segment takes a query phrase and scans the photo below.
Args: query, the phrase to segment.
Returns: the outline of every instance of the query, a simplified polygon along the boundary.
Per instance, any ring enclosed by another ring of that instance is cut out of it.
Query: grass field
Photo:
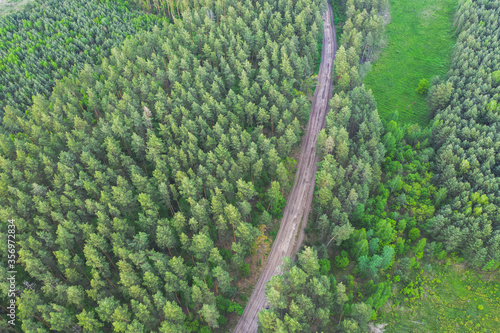
[[[392,18],[386,29],[387,33],[385,38],[387,43],[365,79],[366,86],[372,89],[377,103],[379,113],[382,119],[394,111],[399,111],[399,119],[401,123],[417,123],[425,127],[429,121],[429,114],[425,101],[425,96],[417,94],[415,90],[421,78],[425,78],[429,80],[436,75],[445,76],[448,69],[451,55],[454,44],[454,31],[452,24],[458,1],[454,0],[390,0],[390,13]]]
[[[32,0],[0,0],[0,16],[2,16],[18,9],[21,8],[29,2]]]
[[[497,273],[491,273],[480,275],[474,271],[468,270],[461,264],[453,263],[448,258],[448,264],[434,265],[433,272],[425,274],[426,281],[423,285],[424,290],[423,297],[401,303],[392,307],[383,307],[381,322],[387,324],[386,332],[484,332],[500,332],[500,281]]]

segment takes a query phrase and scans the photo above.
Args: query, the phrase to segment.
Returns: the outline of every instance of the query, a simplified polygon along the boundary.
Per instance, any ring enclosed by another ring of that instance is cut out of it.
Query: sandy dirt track
[[[314,190],[318,159],[316,155],[316,144],[318,132],[325,126],[326,116],[329,109],[328,103],[332,96],[333,86],[331,75],[337,47],[336,42],[336,36],[331,5],[328,0],[328,10],[323,14],[324,34],[321,61],[318,77],[318,81],[313,98],[310,116],[305,135],[302,140],[302,147],[294,183],[283,212],[280,228],[264,268],[241,317],[233,333],[257,333],[258,312],[267,307],[267,299],[265,295],[265,286],[272,276],[280,273],[279,268],[284,257],[290,257],[295,255],[301,244],[304,236],[304,229],[307,223]]]

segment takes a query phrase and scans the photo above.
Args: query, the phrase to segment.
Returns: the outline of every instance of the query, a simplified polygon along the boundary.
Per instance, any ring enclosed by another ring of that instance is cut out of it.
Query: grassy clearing
[[[386,332],[500,332],[500,281],[496,273],[478,273],[468,270],[462,265],[448,259],[446,264],[435,265],[432,273],[425,273],[425,282],[423,286],[425,291],[421,297],[395,305],[382,307],[380,322],[387,323]]]
[[[415,91],[421,78],[426,78],[430,81],[431,77],[438,75],[443,77],[448,69],[454,42],[452,22],[457,5],[457,0],[420,0],[416,1],[400,0],[390,0],[390,13],[393,19],[387,26],[386,45],[378,59],[374,63],[371,70],[365,78],[365,84],[373,91],[377,104],[379,113],[382,119],[395,110],[399,111],[399,120],[403,123],[417,123],[425,127],[429,121],[429,114],[424,95],[419,95]]]
[[[2,16],[9,13],[13,11],[21,8],[29,2],[32,0],[0,0],[0,16]]]

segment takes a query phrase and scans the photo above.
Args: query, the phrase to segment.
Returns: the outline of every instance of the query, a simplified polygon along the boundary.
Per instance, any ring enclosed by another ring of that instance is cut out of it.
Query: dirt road
[[[328,1],[328,11],[323,15],[324,27],[324,35],[321,61],[316,89],[313,98],[309,122],[302,143],[302,147],[294,183],[284,210],[279,231],[273,245],[266,264],[247,304],[245,310],[233,333],[257,333],[258,312],[267,306],[267,299],[265,295],[265,286],[272,276],[279,273],[278,269],[282,262],[283,257],[294,256],[302,242],[312,201],[315,183],[315,177],[317,169],[316,142],[318,133],[325,125],[326,117],[329,107],[328,103],[332,96],[333,84],[331,76],[334,58],[337,49],[335,28],[333,24],[333,15],[331,6]]]

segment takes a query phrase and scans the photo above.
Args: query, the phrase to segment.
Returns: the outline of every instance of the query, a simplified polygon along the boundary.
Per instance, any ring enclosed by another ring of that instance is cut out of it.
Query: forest
[[[450,252],[458,251],[475,266],[490,269],[498,267],[500,260],[500,199],[499,195],[500,175],[500,110],[498,106],[500,94],[500,43],[499,39],[500,23],[497,18],[500,13],[500,3],[496,2],[464,2],[457,13],[456,26],[458,37],[452,64],[446,80],[436,82],[429,92],[431,110],[436,114],[432,131],[432,142],[437,152],[436,161],[436,170],[437,182],[447,191],[448,201],[425,226],[429,233],[442,242],[446,250]]]
[[[397,320],[387,327],[384,305],[403,306],[411,307],[438,301],[440,295],[425,300],[438,281],[436,263],[448,262],[457,254],[469,266],[498,281],[498,268],[500,264],[500,227],[498,193],[500,162],[498,133],[500,84],[499,21],[500,3],[463,1],[460,5],[453,25],[458,35],[451,66],[445,78],[434,77],[424,91],[433,122],[423,130],[419,125],[399,122],[397,110],[380,121],[374,98],[361,82],[369,65],[362,55],[366,48],[377,48],[383,32],[366,24],[372,8],[372,22],[379,22],[383,8],[376,8],[368,1],[345,1],[339,5],[345,16],[334,71],[337,81],[325,129],[318,137],[318,151],[322,160],[317,173],[313,215],[310,222],[308,244],[298,256],[296,263],[284,262],[284,275],[273,276],[267,287],[267,295],[272,307],[259,313],[261,332],[360,332],[401,331]],[[498,309],[489,308],[494,318],[485,322],[459,321],[464,327],[498,329]],[[500,301],[499,292],[493,292],[493,303]],[[408,331],[422,331],[414,323]],[[422,316],[412,316],[416,320],[427,319]],[[441,331],[444,326],[433,327]]]
[[[0,235],[6,245],[1,247],[0,286],[0,332],[231,332],[250,301],[242,286],[255,284],[267,262],[259,249],[272,242],[296,178],[297,153],[308,123],[323,44],[323,14],[329,8],[326,0],[223,0],[211,1],[119,0],[33,1],[0,17]],[[497,331],[500,327],[498,270],[500,266],[500,0],[460,0],[453,21],[454,48],[447,74],[417,81],[412,89],[424,97],[430,123],[411,122],[395,108],[379,116],[377,96],[363,83],[372,66],[385,51],[387,16],[394,0],[331,0],[338,41],[332,74],[334,90],[324,128],[317,136],[316,151],[318,162],[312,206],[301,249],[294,258],[284,257],[281,269],[266,284],[267,305],[256,317],[259,332],[370,332],[427,331],[402,322],[401,317],[409,316],[424,326],[428,318],[421,307],[446,303],[443,285],[465,294],[459,301],[465,303],[476,275],[488,280],[488,295],[474,295],[474,310],[464,304],[459,315],[468,318],[456,323],[472,331]],[[15,253],[15,325],[9,323],[7,304],[13,300],[7,264]],[[440,313],[434,330],[447,330],[448,313]],[[15,245],[6,243],[12,229],[9,224],[15,225]],[[459,267],[468,280],[447,272]]]
[[[25,113],[18,104],[6,105],[3,125],[6,132],[1,141],[1,215],[3,220],[15,219],[17,228],[19,261],[31,286],[21,290],[17,300],[22,330],[141,332],[155,330],[163,332],[210,331],[226,324],[224,314],[241,309],[241,305],[230,303],[239,291],[230,282],[249,273],[244,260],[260,232],[257,226],[279,216],[283,203],[283,194],[290,182],[284,161],[300,138],[302,125],[307,121],[309,104],[302,90],[308,76],[312,74],[321,35],[323,2],[282,1],[250,3],[230,2],[218,3],[207,12],[208,3],[183,10],[182,20],[168,21],[126,39],[98,64],[85,63],[79,73],[57,81],[50,95],[35,94]]]
[[[76,74],[82,69],[84,64],[99,64],[102,58],[109,56],[112,48],[119,45],[124,39],[143,30],[150,30],[161,18],[145,14],[136,10],[131,10],[125,3],[114,4],[95,1],[46,1],[36,0],[27,4],[24,9],[0,18],[0,119],[3,114],[3,109],[7,104],[14,105],[24,112],[32,103],[32,96],[39,94],[49,95],[56,81],[71,73]]]

